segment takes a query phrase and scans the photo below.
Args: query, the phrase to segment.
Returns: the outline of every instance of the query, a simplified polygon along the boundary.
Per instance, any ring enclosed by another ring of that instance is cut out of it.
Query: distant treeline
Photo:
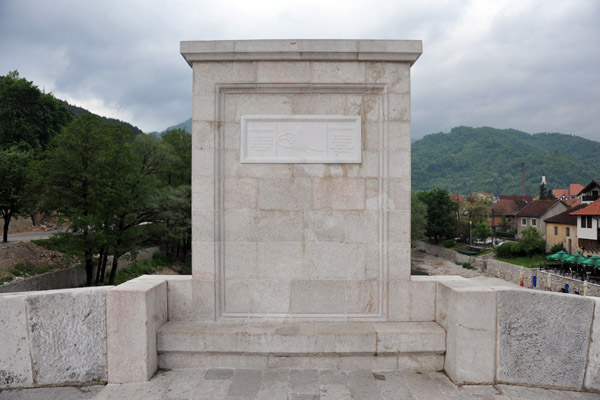
[[[497,194],[519,194],[521,182],[521,162],[525,162],[525,183],[527,195],[538,195],[542,176],[546,176],[547,186],[551,189],[568,188],[571,183],[587,184],[593,179],[600,178],[600,142],[593,141],[576,136],[557,133],[539,133],[533,135],[513,129],[498,129],[487,127],[473,128],[464,126],[454,128],[448,133],[437,133],[428,135],[412,144],[412,190],[430,190],[434,188],[442,188],[454,193],[466,194],[480,191]]]

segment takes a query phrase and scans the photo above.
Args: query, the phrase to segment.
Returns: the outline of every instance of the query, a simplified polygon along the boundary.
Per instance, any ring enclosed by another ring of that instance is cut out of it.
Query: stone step
[[[326,368],[355,367],[395,369],[406,367],[414,369],[439,370],[443,368],[445,349],[445,330],[434,322],[307,322],[287,323],[227,322],[189,322],[171,321],[162,326],[157,333],[157,345],[159,356],[159,367],[167,369],[221,367],[243,368],[248,367],[287,367],[294,368],[320,366]]]

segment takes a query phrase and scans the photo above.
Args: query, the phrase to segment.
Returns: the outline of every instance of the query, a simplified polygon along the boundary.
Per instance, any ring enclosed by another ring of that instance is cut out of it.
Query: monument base
[[[294,323],[220,322],[194,322],[172,321],[162,326],[157,333],[157,348],[159,356],[159,367],[166,369],[211,368],[333,368],[341,369],[368,368],[391,370],[409,368],[415,370],[438,371],[443,369],[446,344],[445,330],[435,322],[383,322],[379,323],[361,322],[298,322]]]

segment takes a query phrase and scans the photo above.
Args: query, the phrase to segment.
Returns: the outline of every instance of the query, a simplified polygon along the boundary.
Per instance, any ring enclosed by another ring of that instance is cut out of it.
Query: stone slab
[[[33,383],[32,364],[30,353],[27,327],[26,298],[26,294],[21,293],[19,294],[10,294],[0,295],[0,338],[2,338],[2,346],[0,346],[0,389],[31,386]]]
[[[422,53],[422,42],[418,40],[318,40],[246,40],[224,41],[182,41],[180,45],[180,52],[191,67],[196,61],[242,61],[246,60],[281,61],[300,61],[304,60],[323,61],[333,60],[348,61],[389,61],[414,63]]]
[[[41,385],[101,381],[106,381],[106,318],[105,297],[108,287],[90,288],[52,291],[48,293],[40,292],[26,296],[27,311],[32,360],[36,383]]]
[[[491,289],[482,286],[463,278],[457,279],[452,277],[445,280],[441,280],[436,283],[436,322],[446,329],[446,351],[445,370],[453,381],[460,384],[467,383],[480,384],[493,383],[495,379],[496,349],[496,293]]]
[[[241,144],[240,155],[240,163],[360,163],[362,153],[361,116],[331,115],[242,115],[241,120]]]
[[[600,391],[600,298],[596,297],[593,300],[595,304],[593,323],[590,344],[588,354],[588,362],[586,370],[586,374],[584,384],[585,390],[591,390]]]
[[[497,378],[498,382],[562,388],[581,389],[583,385],[588,351],[590,330],[594,311],[594,301],[588,298],[563,294],[528,290],[507,290],[498,290],[498,363]]]
[[[312,355],[354,355],[419,354],[443,354],[445,350],[445,332],[436,322],[407,322],[385,323],[355,322],[296,322],[292,323],[240,322],[187,322],[179,321],[166,323],[159,329],[157,346],[160,353],[207,353],[232,354],[292,356]]]
[[[118,286],[108,291],[106,296],[107,318],[107,342],[108,382],[115,383],[142,382],[148,380],[155,372],[158,366],[156,342],[156,330],[167,321],[167,301],[168,297],[167,282],[164,277],[156,276],[142,276]]]

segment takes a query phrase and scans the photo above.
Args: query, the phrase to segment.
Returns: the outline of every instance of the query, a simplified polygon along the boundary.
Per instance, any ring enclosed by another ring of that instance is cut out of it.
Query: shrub
[[[523,230],[521,238],[518,243],[519,252],[526,256],[530,256],[534,254],[543,254],[545,251],[545,241],[539,232],[535,228],[531,227]]]
[[[444,241],[443,244],[445,248],[450,248],[455,246],[456,244],[456,240],[452,239],[448,239]]]
[[[552,254],[553,254],[562,250],[564,250],[564,246],[562,242],[558,243],[557,243],[551,247],[550,252]]]
[[[518,244],[516,243],[506,243],[499,246],[495,247],[494,252],[498,258],[509,258],[517,256],[519,251],[518,248]]]

